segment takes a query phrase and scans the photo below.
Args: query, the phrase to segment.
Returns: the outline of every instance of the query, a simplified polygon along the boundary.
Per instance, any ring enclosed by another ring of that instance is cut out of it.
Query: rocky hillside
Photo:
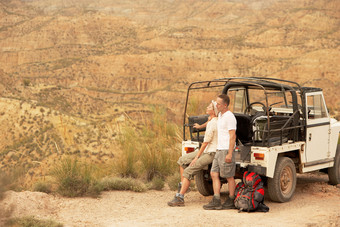
[[[231,0],[227,1],[193,0],[102,0],[98,1],[84,0],[5,0],[0,2],[0,120],[2,129],[0,133],[0,168],[15,166],[18,160],[24,161],[34,174],[38,171],[33,166],[45,166],[59,158],[58,154],[63,152],[78,153],[100,162],[110,161],[117,149],[114,140],[119,122],[128,116],[136,120],[144,113],[150,111],[150,104],[164,106],[172,120],[180,123],[187,85],[193,81],[233,76],[254,76],[284,78],[297,81],[304,86],[323,87],[331,114],[339,118],[340,98],[340,0]]]

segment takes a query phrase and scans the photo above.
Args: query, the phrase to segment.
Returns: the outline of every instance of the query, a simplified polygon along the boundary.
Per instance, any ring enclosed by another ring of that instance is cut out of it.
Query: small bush
[[[33,217],[25,217],[21,218],[13,218],[9,219],[6,223],[6,226],[13,227],[21,226],[24,227],[62,227],[63,225],[54,221],[50,220],[40,220]]]
[[[26,87],[30,85],[31,83],[32,82],[28,79],[24,79],[23,82],[24,86]]]
[[[52,188],[51,184],[43,181],[38,181],[40,182],[35,183],[33,187],[33,191],[35,191],[47,193],[51,193],[52,191],[51,187]]]
[[[130,190],[136,192],[145,192],[147,189],[145,185],[141,181],[131,178],[122,178],[114,177],[110,178],[106,177],[99,181],[97,187],[101,190],[107,191],[112,190]]]
[[[181,180],[180,173],[177,171],[176,173],[172,175],[167,178],[167,182],[170,189],[170,190],[175,191],[179,190],[178,189],[178,183],[182,181]]]
[[[69,158],[62,159],[60,163],[53,169],[51,174],[56,178],[58,186],[58,191],[61,195],[69,197],[88,196],[95,196],[100,194],[100,191],[96,185],[97,181],[94,176],[95,176],[95,169],[90,164],[86,163],[80,163],[77,159],[73,159]]]
[[[162,178],[158,177],[154,177],[150,183],[149,188],[150,189],[159,190],[159,191],[163,189],[165,184],[164,180]]]

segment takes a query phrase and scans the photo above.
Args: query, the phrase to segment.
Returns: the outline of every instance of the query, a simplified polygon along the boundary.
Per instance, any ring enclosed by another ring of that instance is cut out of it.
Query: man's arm
[[[232,162],[232,158],[233,152],[235,146],[236,140],[236,130],[229,130],[229,146],[228,153],[225,158],[225,162],[227,163],[231,163]]]

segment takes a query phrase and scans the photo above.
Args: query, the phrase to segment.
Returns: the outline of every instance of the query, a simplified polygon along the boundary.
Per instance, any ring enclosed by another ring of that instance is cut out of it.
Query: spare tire
[[[210,176],[210,172],[207,170],[200,170],[195,176],[195,180],[196,186],[199,192],[204,196],[209,196],[214,194],[213,189],[212,181],[209,176]]]

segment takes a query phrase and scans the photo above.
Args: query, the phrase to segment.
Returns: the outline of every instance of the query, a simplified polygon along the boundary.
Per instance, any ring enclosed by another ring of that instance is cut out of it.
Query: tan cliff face
[[[44,156],[50,156],[58,160],[58,152],[80,153],[85,157],[94,153],[98,162],[110,160],[117,149],[114,139],[117,132],[117,122],[125,116],[125,112],[137,121],[141,111],[148,112],[151,104],[164,106],[172,120],[181,122],[187,87],[191,82],[222,77],[247,76],[275,77],[297,81],[303,85],[323,88],[330,113],[339,119],[340,103],[340,46],[340,2],[336,0],[293,0],[191,1],[173,0],[111,1],[107,0],[97,1],[34,0],[30,1],[8,0],[0,2],[0,103],[2,107],[0,117],[1,126],[4,130],[0,133],[0,167],[14,166],[24,152],[26,159],[34,162],[29,168],[35,167],[34,160],[48,166]]]

